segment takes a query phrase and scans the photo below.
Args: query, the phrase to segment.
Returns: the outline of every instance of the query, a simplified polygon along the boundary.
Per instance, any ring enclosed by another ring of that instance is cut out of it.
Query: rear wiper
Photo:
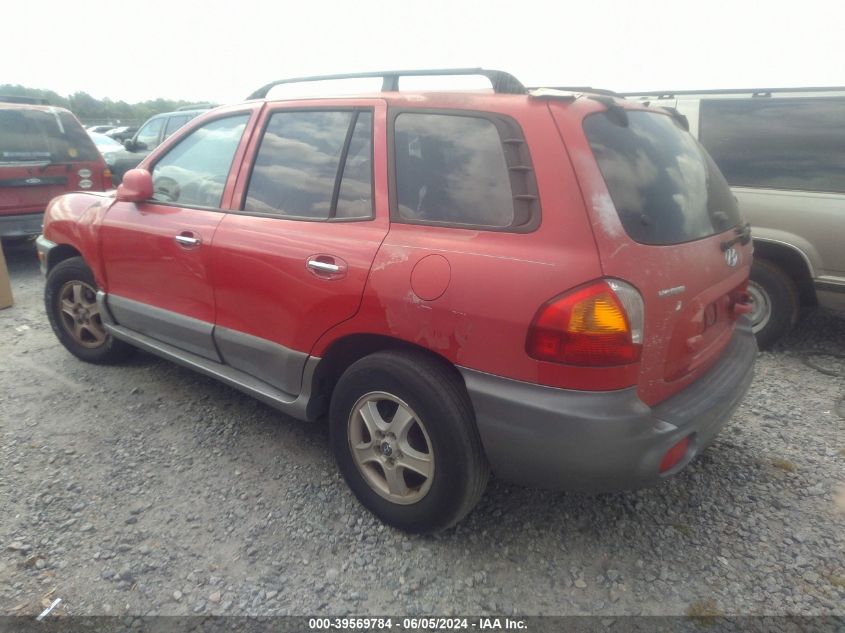
[[[751,227],[750,223],[747,223],[742,226],[734,228],[734,230],[737,235],[732,239],[721,242],[720,247],[722,251],[725,251],[738,242],[744,245],[748,244],[751,239]]]

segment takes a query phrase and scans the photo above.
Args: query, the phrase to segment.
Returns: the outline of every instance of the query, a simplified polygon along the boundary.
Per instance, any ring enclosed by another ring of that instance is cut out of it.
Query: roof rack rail
[[[525,94],[526,90],[522,83],[512,75],[503,71],[478,68],[458,68],[451,69],[399,70],[312,76],[278,80],[265,85],[253,92],[247,99],[261,99],[266,97],[270,89],[278,85],[322,81],[365,78],[382,78],[382,92],[391,92],[398,91],[399,77],[480,75],[488,77],[495,93],[518,94]]]
[[[809,92],[844,91],[845,87],[841,86],[831,86],[829,87],[818,86],[814,87],[797,87],[791,88],[787,87],[775,88],[741,88],[719,89],[687,90],[656,90],[636,92],[630,92],[620,93],[620,96],[626,97],[631,96],[642,97],[651,96],[663,98],[670,98],[681,95],[716,94],[743,94],[748,93],[762,95],[769,93],[800,92]]]
[[[537,86],[535,87],[530,87],[529,90],[549,89],[575,93],[587,93],[611,96],[622,97],[625,95],[608,89],[603,89],[586,86]]]
[[[174,111],[186,111],[195,110],[212,109],[218,106],[212,103],[206,102],[202,102],[204,103],[191,104],[179,107]]]
[[[47,98],[12,95],[0,95],[0,102],[36,105],[49,105],[49,101]]]

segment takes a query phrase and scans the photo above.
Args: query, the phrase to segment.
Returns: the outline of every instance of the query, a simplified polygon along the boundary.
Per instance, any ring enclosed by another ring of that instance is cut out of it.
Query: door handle
[[[311,269],[320,272],[338,273],[341,271],[341,267],[339,265],[321,261],[315,260],[309,260],[306,265]]]
[[[186,247],[193,247],[197,246],[201,244],[201,239],[195,236],[193,233],[185,231],[175,236],[175,241],[179,244]]]
[[[307,258],[306,263],[306,268],[313,274],[318,277],[325,279],[338,279],[344,277],[348,268],[345,261],[335,256],[319,254],[321,255],[313,255]]]

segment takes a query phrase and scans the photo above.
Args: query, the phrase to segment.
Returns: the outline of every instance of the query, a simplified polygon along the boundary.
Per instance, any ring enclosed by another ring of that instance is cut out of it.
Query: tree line
[[[0,96],[19,96],[44,99],[51,105],[67,108],[85,123],[108,123],[139,124],[156,114],[175,110],[180,107],[197,103],[183,100],[157,99],[131,104],[124,101],[114,101],[107,98],[99,100],[85,92],[77,92],[65,97],[51,90],[31,88],[12,84],[0,84]]]

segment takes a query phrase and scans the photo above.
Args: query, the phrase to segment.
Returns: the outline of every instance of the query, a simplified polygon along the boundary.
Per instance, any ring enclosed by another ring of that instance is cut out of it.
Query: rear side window
[[[705,150],[669,116],[655,112],[627,111],[627,124],[605,112],[590,115],[584,119],[584,129],[621,221],[628,235],[637,242],[657,245],[681,243],[707,237],[724,231],[740,223],[736,202],[725,179]]]
[[[845,192],[845,99],[841,98],[758,98],[740,99],[702,100],[700,104],[700,138],[731,185],[779,189],[836,192]]]
[[[100,155],[90,138],[72,114],[62,110],[34,110],[11,108],[0,110],[0,163],[27,162],[57,162],[96,161],[100,160]]]
[[[219,207],[234,155],[249,118],[248,113],[214,120],[198,128],[182,139],[155,164],[152,173],[154,193],[152,199],[165,203],[214,208]]]
[[[243,207],[243,211],[293,219],[325,220],[334,219],[362,219],[372,217],[373,202],[372,185],[372,111],[279,111],[271,116],[256,157]]]
[[[475,116],[404,112],[395,116],[394,139],[396,182],[396,212],[401,219],[412,222],[505,229],[529,223],[535,214],[531,209],[516,209],[509,166],[499,130],[491,119]]]

